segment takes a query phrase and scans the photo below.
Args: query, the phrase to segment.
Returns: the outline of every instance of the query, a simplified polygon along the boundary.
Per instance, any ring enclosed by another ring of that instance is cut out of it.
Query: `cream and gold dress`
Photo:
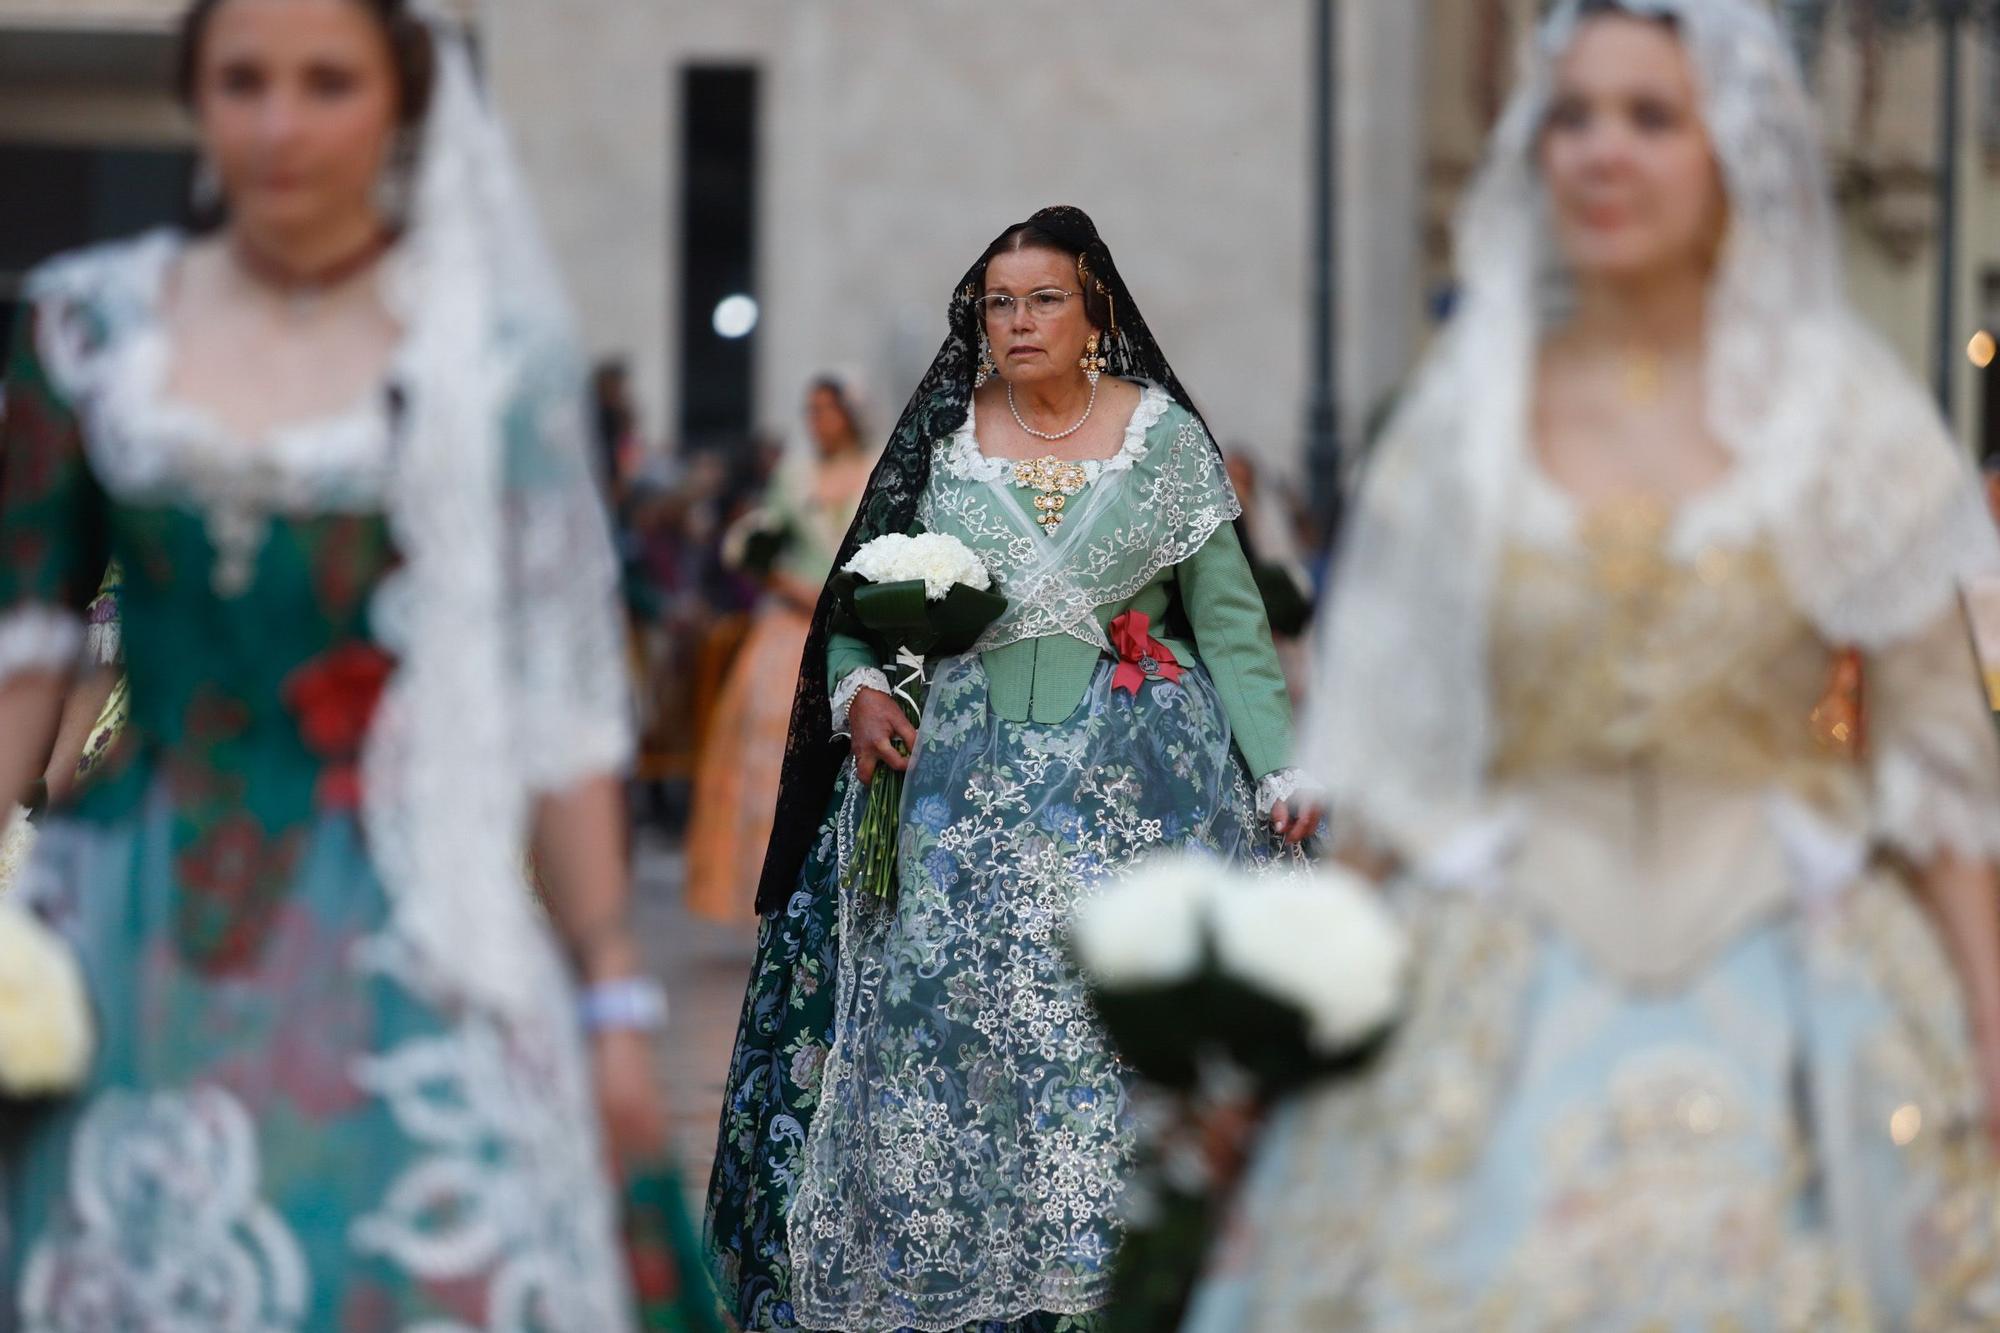
[[[1892,650],[1861,656],[1825,642],[1793,604],[1765,543],[1704,542],[1702,501],[1677,516],[1637,503],[1581,514],[1543,475],[1524,476],[1493,597],[1490,663],[1495,739],[1487,809],[1395,890],[1415,926],[1421,966],[1406,1028],[1378,1073],[1284,1115],[1269,1134],[1231,1239],[1190,1325],[1206,1333],[1401,1328],[1426,1330],[1979,1328],[2000,1326],[1995,1193],[1957,983],[1908,873],[1943,848],[1987,845],[2000,825],[2000,756],[1959,612]]]

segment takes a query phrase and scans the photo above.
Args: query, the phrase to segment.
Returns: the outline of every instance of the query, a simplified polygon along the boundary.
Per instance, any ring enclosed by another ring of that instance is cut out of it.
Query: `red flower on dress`
[[[1150,635],[1150,617],[1143,612],[1127,611],[1110,622],[1109,628],[1111,641],[1118,654],[1119,664],[1114,673],[1112,688],[1114,693],[1122,690],[1136,696],[1146,680],[1163,680],[1178,683],[1184,671],[1172,651]]]
[[[360,804],[359,756],[364,739],[395,666],[394,658],[373,645],[356,641],[341,645],[295,670],[285,683],[282,697],[298,719],[300,735],[308,749],[327,764],[316,793],[321,806],[351,810]]]

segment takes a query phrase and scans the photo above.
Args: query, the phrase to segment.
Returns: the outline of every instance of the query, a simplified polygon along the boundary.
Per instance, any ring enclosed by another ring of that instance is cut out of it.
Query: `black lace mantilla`
[[[897,423],[835,561],[837,572],[863,544],[887,533],[909,531],[929,478],[934,446],[961,427],[970,407],[980,342],[978,298],[984,291],[984,261],[971,268],[955,287],[948,310],[949,334]],[[814,615],[795,698],[772,838],[755,904],[761,914],[780,910],[790,899],[840,773],[846,746],[832,735],[826,655],[836,606],[830,583],[823,589]],[[1080,209],[1066,205],[1044,209],[1001,233],[1002,237],[1029,224],[1055,237],[1081,257],[1090,276],[1103,284],[1112,301],[1118,327],[1108,343],[1109,374],[1160,384],[1183,408],[1201,420],[1191,398],[1167,361],[1090,217]]]

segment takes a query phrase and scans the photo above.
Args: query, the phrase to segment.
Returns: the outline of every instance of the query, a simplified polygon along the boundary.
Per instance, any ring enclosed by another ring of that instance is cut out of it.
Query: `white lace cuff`
[[[891,688],[885,674],[877,668],[857,668],[844,677],[831,696],[832,729],[835,736],[847,736],[849,714],[854,698],[863,688],[871,688],[886,694],[891,694]]]
[[[1262,779],[1256,792],[1256,809],[1259,814],[1268,814],[1279,802],[1289,802],[1302,793],[1310,797],[1315,795],[1303,770],[1293,767],[1272,772]]]
[[[2000,862],[2000,796],[1988,782],[1975,787],[1947,779],[1910,750],[1880,752],[1875,765],[1876,830],[1878,838],[1918,864],[1929,864],[1948,852],[1968,861]]]
[[[524,782],[533,794],[565,793],[589,779],[628,772],[637,751],[631,728],[622,715],[574,721],[564,732],[545,732],[540,745],[529,739],[523,745],[521,762]]]
[[[0,614],[0,684],[22,674],[37,671],[69,672],[77,665],[84,641],[82,619],[73,613],[45,605],[29,604]]]

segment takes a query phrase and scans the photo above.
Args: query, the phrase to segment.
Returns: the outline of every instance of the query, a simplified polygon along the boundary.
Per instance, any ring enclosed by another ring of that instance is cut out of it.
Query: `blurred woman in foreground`
[[[1748,0],[1566,0],[1548,21],[1537,66],[1506,117],[1459,234],[1465,303],[1375,462],[1335,590],[1302,755],[1327,778],[1351,849],[1386,868],[1418,930],[1419,972],[1409,1019],[1383,1068],[1276,1123],[1253,1170],[1239,1230],[1191,1319],[1197,1330],[1972,1328],[1999,1320],[1992,1147],[2000,1109],[2000,755],[1969,650],[1959,584],[2000,559],[1978,486],[1922,391],[1849,309],[1839,285],[1836,231],[1805,91],[1779,28]]]

